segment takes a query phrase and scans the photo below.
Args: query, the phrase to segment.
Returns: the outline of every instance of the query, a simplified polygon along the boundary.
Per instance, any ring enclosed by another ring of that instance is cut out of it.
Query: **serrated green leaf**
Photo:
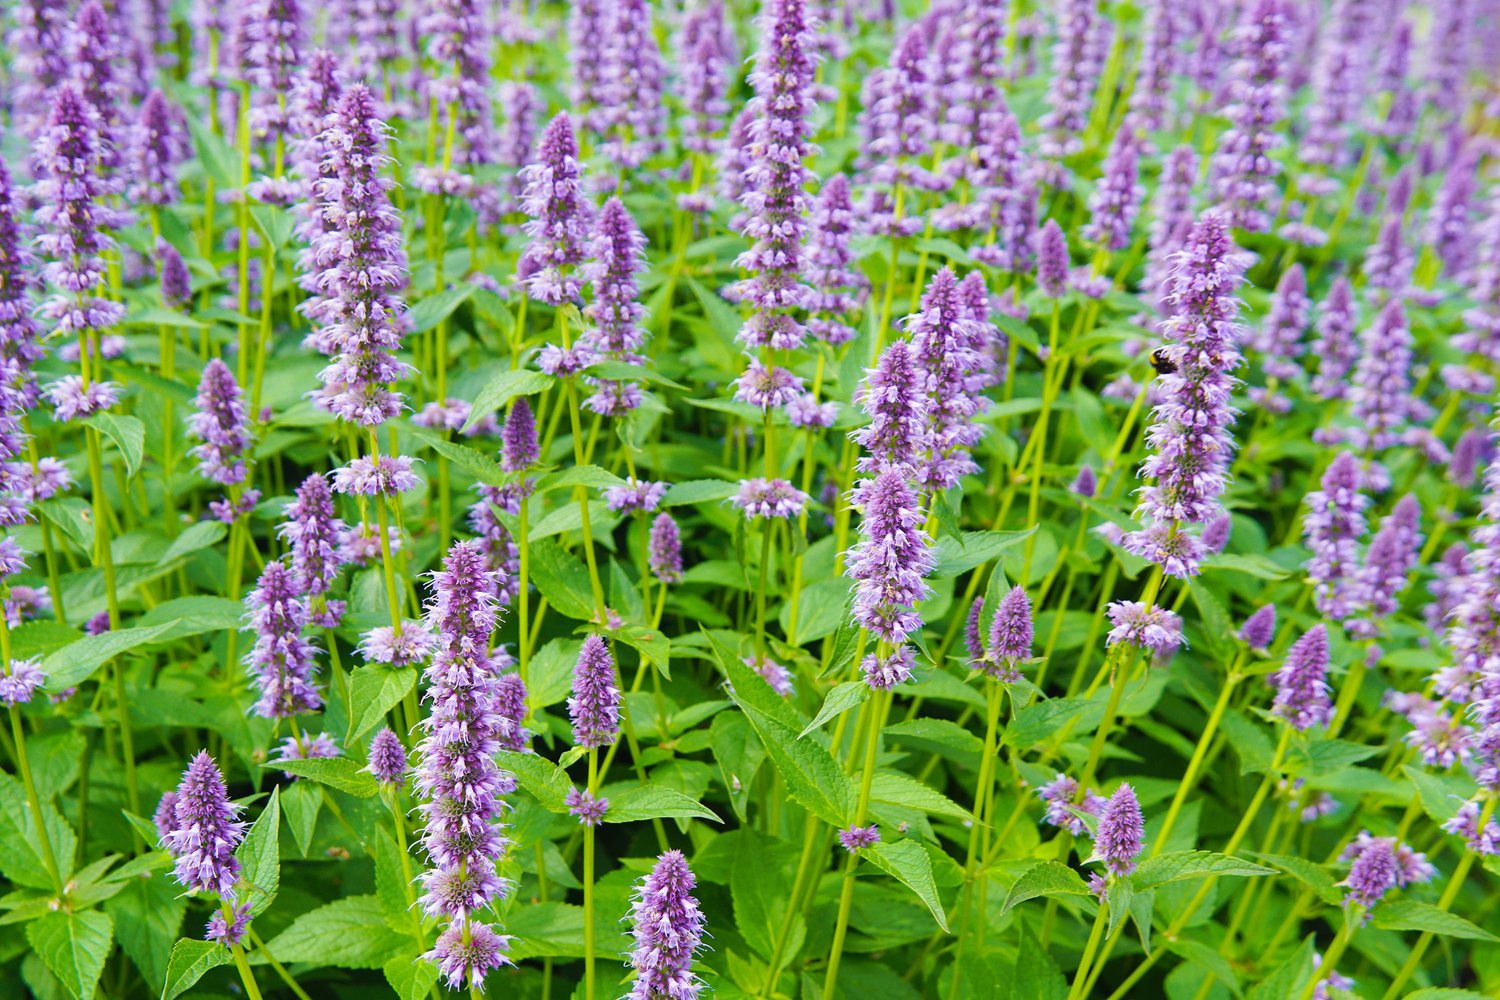
[[[330,758],[293,759],[268,761],[260,766],[266,769],[280,771],[326,785],[356,797],[369,798],[377,795],[378,787],[375,778],[358,763],[347,757]]]
[[[468,300],[478,286],[466,282],[425,297],[414,303],[408,313],[409,333],[421,333],[434,328],[441,322],[450,317],[460,304]]]
[[[1371,917],[1371,923],[1378,928],[1400,931],[1420,931],[1457,939],[1493,942],[1500,941],[1499,937],[1464,918],[1430,904],[1414,900],[1398,899],[1382,902],[1376,906]]]
[[[1330,905],[1339,905],[1342,900],[1342,894],[1336,886],[1334,877],[1321,866],[1309,860],[1297,857],[1273,854],[1261,854],[1256,857],[1287,872],[1300,881],[1319,898]]]
[[[371,664],[357,669],[350,675],[351,718],[345,743],[352,743],[383,722],[387,713],[403,700],[416,683],[417,671],[415,667],[393,667],[381,664]]]
[[[124,460],[127,480],[133,478],[139,470],[143,460],[145,435],[145,426],[139,418],[128,415],[119,415],[106,411],[101,411],[87,418],[84,424],[99,431],[113,442]]]
[[[503,486],[515,478],[504,472],[496,461],[478,450],[469,446],[450,441],[437,432],[421,426],[411,425],[409,429],[414,437],[452,463],[454,467],[468,474],[481,483],[494,486]]]
[[[862,681],[849,681],[837,685],[829,691],[817,715],[799,734],[799,739],[820,728],[830,720],[868,700],[871,693],[871,687]]]
[[[880,842],[862,852],[862,856],[910,888],[926,906],[942,930],[948,932],[946,916],[934,882],[930,857],[920,844],[908,839],[891,842]]]
[[[192,553],[215,545],[227,535],[228,529],[223,523],[217,520],[205,520],[196,522],[183,530],[172,542],[155,564],[159,567],[165,566]]]
[[[1260,876],[1274,873],[1273,869],[1236,858],[1210,851],[1186,851],[1159,855],[1143,861],[1132,876],[1137,889],[1144,890],[1180,881],[1213,877],[1240,876]]]
[[[472,402],[470,415],[462,429],[465,433],[481,420],[507,405],[511,399],[544,391],[553,384],[554,379],[539,372],[524,370],[502,370],[494,375],[476,395]]]
[[[1043,896],[1089,895],[1090,891],[1087,885],[1074,869],[1055,861],[1044,861],[1035,864],[1022,873],[1010,889],[1002,906],[1002,913],[1006,913],[1024,901]]]
[[[255,821],[235,853],[242,866],[242,880],[249,885],[241,894],[241,902],[249,905],[251,918],[265,911],[270,905],[279,891],[280,877],[279,842],[280,814],[280,788],[274,788],[260,816]]]
[[[605,823],[624,823],[658,818],[703,819],[722,822],[719,817],[696,800],[673,788],[657,784],[634,787],[611,796],[608,810],[604,818]]]
[[[272,954],[283,964],[297,962],[312,965],[356,969],[380,969],[391,954],[410,944],[410,937],[391,930],[384,921],[378,901],[374,896],[354,896],[339,899],[300,916],[266,945]]]
[[[877,772],[872,780],[871,801],[921,810],[930,814],[944,816],[967,823],[973,820],[971,813],[938,790],[901,771],[890,770]]]
[[[294,227],[294,221],[290,212],[281,206],[262,204],[253,204],[249,208],[253,224],[265,240],[270,250],[278,251],[287,244]]]
[[[562,814],[567,812],[566,797],[572,786],[565,772],[549,761],[535,754],[503,751],[496,756],[500,766],[515,775],[519,784],[550,812]]]
[[[172,626],[170,622],[159,625],[129,628],[87,636],[55,651],[44,659],[41,666],[46,676],[46,690],[55,692],[76,686],[89,677],[102,665],[116,656],[156,640],[168,632]]]
[[[85,910],[76,912],[60,911],[45,914],[25,925],[27,940],[48,969],[75,1000],[92,1000],[113,942],[113,922],[107,914],[97,911]]]
[[[282,800],[282,810],[302,857],[307,858],[323,799],[323,791],[317,785],[306,782],[296,782],[286,788]]]
[[[553,539],[536,539],[534,535],[529,547],[531,580],[555,610],[569,618],[581,621],[591,621],[595,615],[591,594],[591,584],[581,556],[566,551]]]
[[[1268,976],[1248,992],[1245,1000],[1281,1000],[1297,996],[1313,969],[1314,938],[1309,936],[1292,956],[1280,965]]]
[[[739,702],[785,784],[792,798],[838,830],[848,826],[854,811],[856,790],[847,773],[823,748],[811,742],[798,740],[795,731],[752,707],[746,702]],[[735,692],[736,702],[741,697]]]
[[[160,1000],[173,1000],[189,990],[209,971],[232,961],[231,953],[218,942],[184,938],[175,944],[168,962],[165,986]]]
[[[387,961],[382,968],[387,982],[402,1000],[422,1000],[430,995],[437,982],[439,974],[437,967],[421,958],[415,952],[408,956],[398,956]]]
[[[941,537],[936,544],[936,564],[931,575],[936,580],[955,576],[995,559],[1009,549],[1021,543],[1035,532],[1036,527],[1014,531],[965,531],[960,539]]]

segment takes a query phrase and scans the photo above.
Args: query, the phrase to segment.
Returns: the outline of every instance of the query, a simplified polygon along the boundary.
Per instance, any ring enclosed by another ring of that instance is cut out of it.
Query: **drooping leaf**
[[[900,840],[892,842],[880,842],[869,848],[864,854],[871,862],[896,878],[911,889],[927,907],[942,930],[947,931],[948,927],[943,905],[938,896],[933,876],[931,860],[925,850],[914,840]]]
[[[93,909],[73,912],[61,911],[47,913],[26,924],[26,938],[49,970],[75,1000],[91,1000],[95,995],[102,971],[111,951],[113,939],[113,922],[107,914]]]

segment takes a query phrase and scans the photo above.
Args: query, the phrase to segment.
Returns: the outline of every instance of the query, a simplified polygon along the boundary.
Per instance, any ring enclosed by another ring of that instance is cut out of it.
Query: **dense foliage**
[[[42,998],[443,996],[696,998],[1469,998],[1500,995],[1500,458],[1491,435],[1500,341],[1500,5],[1490,0],[1055,0],[683,0],[423,0],[10,0],[0,11],[0,761],[0,996]]]

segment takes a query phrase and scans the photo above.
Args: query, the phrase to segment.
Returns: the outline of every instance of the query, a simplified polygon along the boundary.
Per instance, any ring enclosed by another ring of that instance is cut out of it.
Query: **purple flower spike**
[[[174,828],[167,838],[167,845],[175,860],[175,877],[184,887],[226,898],[231,897],[241,869],[233,851],[244,837],[245,824],[237,820],[239,807],[229,801],[226,784],[213,758],[204,750],[194,758],[185,772],[178,788]]]
[[[637,976],[630,994],[631,1000],[696,1000],[704,986],[691,968],[695,954],[702,947],[705,919],[692,893],[697,881],[680,851],[670,850],[660,856],[652,870],[637,887],[630,915],[635,946],[629,960]]]
[[[1402,214],[1396,213],[1388,216],[1382,226],[1375,242],[1369,245],[1362,264],[1366,285],[1383,293],[1388,297],[1398,297],[1405,293],[1410,283],[1415,262],[1413,254],[1405,240]]]
[[[863,827],[854,826],[839,831],[838,836],[840,843],[848,853],[853,854],[861,849],[870,847],[879,842],[880,838],[877,824],[873,824]]]
[[[559,113],[546,127],[540,139],[536,161],[522,171],[525,182],[522,206],[529,219],[524,228],[531,240],[517,265],[520,273],[525,276],[528,293],[539,302],[554,306],[581,300],[582,281],[578,270],[586,255],[590,220],[580,183],[581,169],[572,122],[566,113]]]
[[[757,359],[752,359],[746,369],[736,381],[735,399],[765,410],[786,407],[803,393],[804,381],[787,369],[772,365],[764,365]]]
[[[1103,174],[1089,199],[1090,222],[1085,229],[1085,237],[1110,251],[1120,251],[1129,246],[1134,222],[1140,208],[1143,192],[1139,178],[1137,141],[1131,129],[1121,128],[1117,132],[1103,166]]]
[[[925,379],[910,344],[899,340],[888,344],[856,390],[854,400],[871,418],[870,425],[850,433],[850,438],[867,453],[858,460],[857,468],[864,473],[896,468],[904,473],[914,470],[927,445],[927,395]]]
[[[1059,161],[1081,151],[1083,147],[1082,135],[1086,127],[1104,56],[1099,43],[1096,6],[1091,0],[1065,0],[1057,5],[1057,32],[1052,51],[1054,77],[1048,90],[1049,110],[1038,124],[1044,134],[1041,145],[1041,153],[1049,159]]]
[[[201,442],[189,452],[199,459],[198,472],[209,480],[225,485],[243,482],[247,473],[243,456],[251,440],[246,427],[246,413],[241,390],[228,366],[218,359],[211,359],[204,367],[195,404],[198,410],[188,417],[189,432]]]
[[[519,472],[528,469],[539,460],[539,446],[534,414],[530,405],[524,398],[517,398],[512,404],[503,426],[501,437],[501,466],[507,472]]]
[[[1031,658],[1034,632],[1031,603],[1023,588],[1017,584],[1002,598],[992,618],[987,643],[987,669],[1001,680],[1011,684],[1020,678],[1015,665],[1017,661]]]
[[[669,513],[662,513],[652,522],[648,545],[648,565],[653,575],[662,583],[679,583],[683,576],[683,568],[680,531],[676,522]]]
[[[439,0],[427,6],[429,11],[420,23],[422,33],[428,40],[430,56],[443,75],[430,81],[431,97],[442,111],[443,119],[437,126],[442,130],[452,128],[459,144],[454,156],[459,162],[470,166],[494,162],[496,146],[491,98],[491,53],[494,31],[485,5],[475,0]]]
[[[269,562],[260,577],[257,586],[244,600],[250,614],[249,627],[257,637],[249,655],[249,665],[256,677],[261,693],[255,712],[266,718],[283,718],[316,711],[323,703],[314,685],[316,647],[301,636],[309,615],[306,599],[297,591],[295,574],[281,562]]]
[[[243,77],[251,86],[250,124],[256,135],[272,138],[285,135],[288,124],[283,102],[278,98],[290,91],[295,73],[301,62],[303,16],[299,0],[263,0],[248,6],[241,20],[242,42],[239,54]]]
[[[168,204],[177,197],[177,169],[184,156],[184,140],[173,110],[160,90],[153,90],[141,107],[132,138],[133,178],[130,194],[133,201],[156,205]]]
[[[1045,295],[1054,299],[1062,296],[1067,290],[1070,263],[1066,237],[1054,219],[1049,219],[1041,230],[1037,252],[1037,285]]]
[[[960,298],[958,281],[951,268],[944,267],[934,275],[922,298],[922,310],[904,321],[927,398],[925,442],[927,447],[915,470],[918,483],[928,490],[946,489],[957,484],[964,475],[979,471],[968,450],[982,438],[982,430],[973,419],[980,405],[980,397],[968,390],[971,381],[983,368],[981,356],[974,346],[982,338]]]
[[[986,658],[986,653],[982,622],[984,597],[975,597],[966,616],[964,630],[965,646],[969,656],[971,667],[979,668]]]
[[[1253,341],[1253,347],[1264,354],[1263,369],[1267,376],[1284,381],[1291,379],[1302,371],[1297,360],[1303,349],[1301,340],[1309,319],[1310,303],[1307,297],[1305,275],[1301,264],[1295,264],[1284,272],[1273,293],[1265,320]]]
[[[1412,339],[1401,301],[1393,298],[1361,336],[1360,356],[1350,397],[1351,411],[1358,423],[1351,437],[1359,446],[1379,450],[1399,442],[1402,430],[1406,427],[1413,410],[1411,395]]]
[[[433,592],[425,611],[425,623],[436,636],[437,649],[425,673],[431,712],[423,722],[414,789],[423,802],[418,808],[425,822],[422,843],[433,867],[423,873],[422,907],[428,914],[448,919],[448,927],[427,957],[438,964],[450,986],[467,981],[480,986],[487,971],[507,961],[503,952],[508,941],[473,917],[510,892],[511,885],[495,871],[510,845],[500,821],[504,797],[515,790],[514,776],[498,768],[493,757],[513,725],[497,709],[497,676],[488,650],[498,615],[487,561],[479,542],[465,541],[454,544],[445,556],[442,569],[433,574]]]
[[[1399,610],[1399,595],[1406,587],[1408,575],[1416,565],[1423,539],[1419,529],[1421,510],[1420,503],[1414,495],[1408,494],[1398,501],[1373,537],[1355,582],[1356,600],[1363,611],[1375,617],[1376,621],[1360,620],[1357,626],[1351,622],[1351,629],[1357,637],[1370,638],[1378,631],[1377,622]]]
[[[1091,466],[1083,465],[1069,486],[1069,490],[1082,498],[1093,498],[1097,491],[1097,478]]]
[[[1054,780],[1038,787],[1038,797],[1047,804],[1043,819],[1047,824],[1066,830],[1076,837],[1088,836],[1089,827],[1080,814],[1098,817],[1108,802],[1091,789],[1085,789],[1079,801],[1079,782],[1075,779],[1059,771]]]
[[[162,795],[153,816],[153,822],[158,832],[160,844],[165,847],[171,834],[176,827],[176,809],[178,798],[176,790],[170,790]]]
[[[403,397],[389,386],[406,375],[409,368],[395,357],[405,328],[405,306],[398,294],[406,283],[406,258],[401,243],[401,221],[389,198],[391,183],[382,176],[389,130],[377,115],[378,101],[368,86],[354,85],[345,93],[322,135],[326,175],[314,185],[327,217],[339,220],[338,225],[319,236],[313,251],[321,271],[317,283],[333,294],[322,335],[338,353],[319,376],[324,386],[315,396],[318,404],[345,421],[364,427],[374,427],[399,414]]]
[[[1239,636],[1251,649],[1262,651],[1268,648],[1275,634],[1276,616],[1275,604],[1268,604],[1258,609],[1249,616],[1240,629]]]
[[[508,720],[509,725],[500,725],[498,738],[501,748],[517,752],[529,751],[530,734],[524,725],[528,712],[528,693],[524,682],[517,672],[501,674],[497,685],[496,700],[496,711],[503,719]]]
[[[1159,659],[1170,657],[1183,643],[1181,618],[1170,610],[1155,606],[1148,607],[1140,602],[1113,602],[1107,606],[1106,611],[1113,627],[1107,636],[1107,646],[1123,642],[1151,652]]]
[[[605,8],[613,13],[607,26],[604,62],[601,71],[601,124],[605,134],[599,149],[608,160],[627,171],[634,169],[665,148],[664,136],[667,120],[663,99],[666,71],[652,25],[651,7],[646,0],[615,0]]]
[[[1242,22],[1235,30],[1233,43],[1237,58],[1231,70],[1230,100],[1226,113],[1233,125],[1223,136],[1213,162],[1215,194],[1233,226],[1255,232],[1265,232],[1272,221],[1266,209],[1276,195],[1276,177],[1280,169],[1269,154],[1281,143],[1279,124],[1285,116],[1285,86],[1282,80],[1286,70],[1285,13],[1282,0],[1257,0],[1243,8]]]
[[[577,818],[581,825],[592,827],[601,825],[609,807],[608,799],[597,796],[587,790],[581,791],[575,788],[566,795],[565,801],[569,814]]]
[[[612,744],[618,738],[620,691],[616,680],[614,663],[604,638],[596,633],[585,638],[574,669],[573,692],[567,702],[573,729],[573,739],[576,746],[594,749]]]
[[[217,941],[227,948],[233,948],[242,942],[247,932],[251,913],[249,904],[235,903],[231,905],[232,921],[227,921],[222,910],[214,911],[206,925],[205,936],[207,940]]]
[[[897,468],[887,468],[874,478],[860,481],[854,490],[850,503],[862,513],[860,540],[849,550],[846,574],[855,581],[854,621],[888,644],[898,645],[923,624],[915,606],[931,592],[924,579],[934,566],[930,539],[922,527],[925,517],[916,492]]]
[[[1166,344],[1161,350],[1175,366],[1175,371],[1157,376],[1165,398],[1155,409],[1147,438],[1153,452],[1141,466],[1142,486],[1137,514],[1146,527],[1125,537],[1125,549],[1161,566],[1169,576],[1195,576],[1204,553],[1201,541],[1184,529],[1189,523],[1207,524],[1219,515],[1234,443],[1230,430],[1235,414],[1228,401],[1235,382],[1232,373],[1242,360],[1236,345],[1239,303],[1233,294],[1241,279],[1240,260],[1227,233],[1228,220],[1212,210],[1201,217],[1174,260],[1171,281],[1174,312],[1160,324]]]
[[[349,528],[335,516],[332,494],[327,481],[321,474],[313,473],[297,488],[295,501],[286,508],[286,520],[277,531],[290,547],[292,567],[296,575],[298,590],[315,598],[327,593],[337,576],[339,569],[352,559],[345,540]]]
[[[1201,537],[1202,544],[1207,553],[1216,554],[1223,552],[1230,538],[1232,530],[1232,517],[1228,512],[1224,512],[1206,525],[1203,530]]]
[[[841,173],[832,176],[824,183],[813,210],[807,276],[811,290],[804,305],[813,316],[807,327],[816,338],[836,347],[853,339],[857,333],[846,319],[857,309],[868,282],[861,272],[854,268],[850,240],[853,229],[853,210],[847,176]]]
[[[1315,585],[1314,602],[1318,610],[1335,621],[1343,621],[1354,612],[1357,601],[1355,582],[1358,564],[1358,541],[1365,531],[1365,512],[1370,500],[1359,492],[1362,480],[1359,462],[1352,453],[1343,452],[1335,458],[1323,475],[1321,489],[1308,494],[1306,501],[1309,511],[1304,520],[1304,538],[1312,556],[1307,565],[1308,578]]]
[[[744,174],[745,189],[739,200],[745,209],[742,233],[753,243],[736,263],[752,275],[739,285],[739,297],[754,309],[736,337],[747,347],[795,348],[803,342],[805,329],[792,313],[804,305],[809,289],[802,283],[804,220],[809,200],[805,189],[810,173],[803,162],[810,152],[809,92],[814,78],[813,39],[808,27],[804,0],[772,0],[764,6],[761,37],[765,40],[749,82],[756,93],[748,109],[754,114],[749,126],[751,164]]]
[[[915,663],[915,654],[911,646],[902,645],[886,656],[871,654],[865,657],[861,664],[861,670],[867,684],[873,689],[880,691],[888,691],[910,680]]]
[[[1332,719],[1334,710],[1328,695],[1326,676],[1329,665],[1328,628],[1320,622],[1305,633],[1289,649],[1282,667],[1272,678],[1275,695],[1273,711],[1300,732],[1325,723]]]
[[[1354,333],[1357,322],[1357,313],[1352,286],[1346,277],[1340,276],[1334,282],[1321,306],[1316,324],[1317,336],[1312,349],[1318,361],[1317,373],[1312,383],[1312,391],[1322,398],[1331,400],[1344,398],[1348,390],[1347,377],[1357,357]]]
[[[157,245],[161,265],[160,290],[163,304],[173,309],[183,309],[192,301],[191,278],[185,262],[178,251],[170,244],[163,241]]]
[[[1341,853],[1341,860],[1352,862],[1349,876],[1340,884],[1347,887],[1346,903],[1369,909],[1377,904],[1390,889],[1430,880],[1436,872],[1425,856],[1392,837],[1374,837],[1367,831],[1362,831]]]
[[[743,479],[737,494],[731,500],[732,505],[743,512],[747,518],[752,520],[776,518],[789,519],[799,516],[805,508],[810,498],[785,479]]]
[[[729,29],[722,0],[710,1],[692,5],[685,13],[676,48],[677,52],[688,57],[681,64],[681,84],[684,114],[680,120],[684,148],[694,152],[712,154],[718,149],[718,137],[732,106],[727,96],[735,75],[734,66],[736,62],[733,31]]]
[[[630,479],[621,485],[608,487],[603,491],[606,505],[609,510],[619,513],[626,513],[639,510],[645,512],[654,511],[660,503],[667,490],[668,484],[661,482]]]
[[[392,785],[401,784],[408,770],[407,756],[399,738],[389,727],[383,727],[371,738],[368,754],[367,771],[383,784]]]
[[[1135,870],[1137,858],[1143,847],[1144,825],[1140,806],[1134,790],[1128,783],[1124,783],[1109,797],[1100,814],[1095,841],[1095,856],[1101,861],[1112,876],[1121,877],[1127,876]]]

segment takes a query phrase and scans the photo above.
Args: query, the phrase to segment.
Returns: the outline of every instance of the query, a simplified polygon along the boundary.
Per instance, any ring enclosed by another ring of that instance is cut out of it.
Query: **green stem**
[[[585,957],[585,1000],[595,1000],[595,956],[594,901],[595,850],[594,827],[585,823],[583,830],[584,860],[583,893]],[[588,786],[590,795],[596,791],[598,780],[597,748],[590,748],[588,752]]]
[[[28,803],[37,829],[43,862],[52,881],[57,899],[61,900],[65,892],[61,874],[45,823],[42,803],[35,784],[26,749],[25,736],[18,707],[12,705],[9,709],[12,736],[14,741],[13,751],[22,777]],[[4,657],[6,664],[10,663],[8,630],[3,633],[5,647]]]
[[[1194,789],[1197,775],[1209,747],[1217,732],[1234,690],[1242,678],[1239,671],[1243,658],[1242,652],[1231,668],[1193,753],[1153,844],[1149,856],[1155,856],[1161,852],[1176,821],[1189,790]]]
[[[853,826],[862,826],[867,811],[877,759],[882,720],[892,698],[890,692],[878,692],[861,708],[861,714],[868,718],[868,727],[864,766],[858,801]],[[854,871],[858,857],[857,853],[851,853],[845,866],[838,914],[825,977],[823,992],[824,997],[836,997],[837,974],[848,926],[848,920],[852,906],[854,883]]]

